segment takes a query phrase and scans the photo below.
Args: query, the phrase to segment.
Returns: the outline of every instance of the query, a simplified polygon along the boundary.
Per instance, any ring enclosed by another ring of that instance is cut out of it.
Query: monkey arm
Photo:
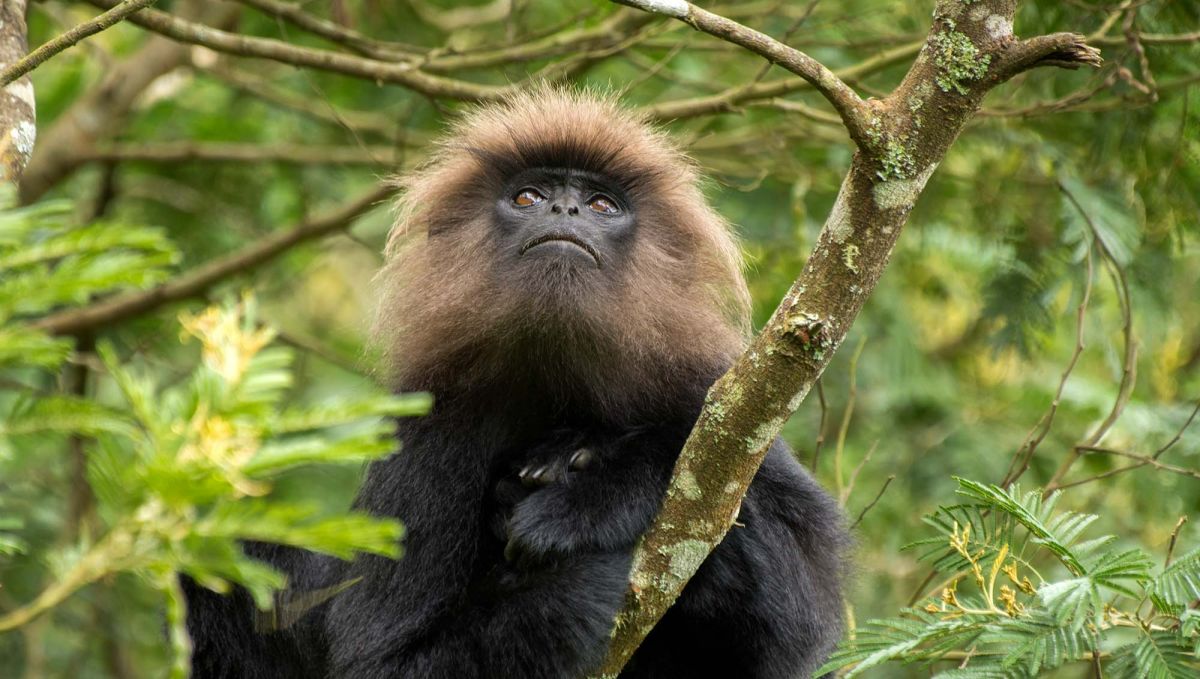
[[[496,677],[539,679],[578,679],[601,660],[615,615],[623,599],[630,562],[629,554],[592,554],[569,557],[532,569],[501,565],[492,571],[468,601],[414,631],[400,645],[369,630],[356,640],[352,652],[334,657],[332,676],[359,679],[489,679]]]
[[[630,434],[594,447],[598,461],[583,471],[567,471],[561,480],[534,492],[517,504],[508,525],[509,539],[508,555],[538,559],[550,555],[597,551],[606,552],[625,550],[633,546],[656,515],[682,441],[663,432]]]

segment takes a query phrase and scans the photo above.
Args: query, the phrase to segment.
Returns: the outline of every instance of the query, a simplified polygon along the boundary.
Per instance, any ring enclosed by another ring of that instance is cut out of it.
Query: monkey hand
[[[575,505],[578,499],[573,491],[586,482],[584,477],[598,466],[598,457],[592,449],[583,447],[574,451],[569,457],[533,462],[521,470],[518,475],[522,486],[531,493],[517,504],[507,526],[507,542],[504,553],[506,561],[522,566],[536,565],[558,556],[586,550],[591,545],[588,533],[591,529],[585,516],[581,516]]]

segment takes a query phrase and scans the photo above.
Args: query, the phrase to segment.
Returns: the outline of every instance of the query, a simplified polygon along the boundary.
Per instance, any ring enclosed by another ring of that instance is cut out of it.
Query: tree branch
[[[750,88],[738,86],[714,95],[671,101],[649,106],[645,110],[651,118],[662,121],[691,118],[713,113],[733,111],[741,104],[788,95],[811,87],[810,83],[802,79],[785,78],[756,84]],[[858,64],[836,71],[835,75],[844,82],[862,78],[896,64],[909,60],[918,54],[925,43],[918,41],[883,52]]]
[[[866,103],[832,71],[811,57],[764,34],[731,20],[698,7],[684,0],[613,0],[616,2],[647,11],[677,18],[699,30],[749,50],[801,77],[825,97],[835,108],[854,141],[860,144],[866,143],[868,112]]]
[[[496,99],[508,89],[426,74],[413,64],[387,62],[325,50],[299,47],[280,40],[240,35],[176,17],[157,10],[145,10],[128,18],[131,22],[176,41],[203,46],[218,52],[247,57],[267,59],[302,67],[312,68],[383,83],[397,84],[430,97],[472,101]],[[116,0],[87,0],[93,5],[104,8],[116,6]]]
[[[17,184],[32,154],[36,133],[36,119],[34,93],[31,81],[27,75],[11,85],[11,80],[4,81],[4,86],[0,91],[0,182]],[[0,67],[7,73],[26,51],[27,42],[26,11],[26,0],[0,0]]]
[[[191,48],[161,37],[154,36],[132,54],[105,69],[101,81],[77,98],[66,111],[60,114],[44,133],[21,180],[20,197],[23,203],[31,203],[72,173],[83,161],[83,154],[94,147],[98,141],[121,129],[138,99],[151,83],[189,61]],[[238,7],[213,0],[192,0],[180,6],[180,12],[189,17],[223,26],[231,24],[237,19]]]
[[[1085,36],[1075,33],[1058,33],[1049,35],[1040,36],[1018,42],[1005,52],[1003,60],[996,72],[996,77],[1005,80],[1025,71],[1040,67],[1055,67],[1074,70],[1084,66],[1098,68],[1103,61],[1100,55],[1100,50],[1087,44]]]
[[[35,328],[57,335],[75,334],[115,323],[150,312],[167,304],[201,295],[226,278],[246,272],[269,261],[298,245],[349,227],[356,219],[373,209],[394,192],[394,188],[386,185],[377,187],[354,201],[326,215],[320,216],[286,231],[274,233],[237,251],[211,261],[154,288],[102,300],[89,306],[60,312],[43,318],[32,324]]]
[[[158,0],[126,0],[91,20],[78,25],[54,39],[43,44],[16,63],[0,71],[0,86],[6,85],[36,68],[51,57],[73,46],[84,39],[113,26],[126,17],[152,4]]]
[[[266,14],[283,20],[300,29],[370,58],[385,61],[410,61],[420,57],[423,51],[415,46],[378,40],[369,37],[331,21],[320,18],[306,11],[297,4],[275,0],[236,0],[242,4],[249,6]]]
[[[156,143],[132,143],[112,144],[83,151],[79,156],[83,162],[133,161],[163,163],[187,162],[191,161],[206,162],[317,164],[387,166],[394,165],[398,149],[390,146],[318,146],[298,144],[265,145],[250,143],[232,143],[160,142]]]
[[[615,677],[709,553],[720,542],[737,514],[743,496],[773,440],[819,378],[881,277],[909,214],[932,174],[991,89],[1021,70],[1073,58],[1091,66],[1097,55],[1074,38],[1017,42],[1011,31],[1017,0],[937,0],[933,24],[919,56],[898,88],[881,101],[845,104],[859,134],[859,148],[806,266],[761,332],[730,370],[711,387],[695,427],[681,451],[658,517],[636,548],[626,604],[617,619],[609,654],[596,676]],[[619,0],[648,10],[716,26],[683,0]],[[844,100],[838,87],[800,59],[792,64],[828,97]]]

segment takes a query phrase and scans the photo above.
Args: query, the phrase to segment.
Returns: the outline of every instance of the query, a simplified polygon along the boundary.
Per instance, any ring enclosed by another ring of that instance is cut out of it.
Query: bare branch
[[[152,4],[158,0],[125,0],[118,5],[91,20],[78,25],[59,36],[43,44],[19,61],[0,72],[0,86],[5,86],[39,66],[51,57],[73,46],[84,39],[113,26],[128,16]]]
[[[23,203],[32,202],[73,172],[82,162],[82,154],[123,127],[137,100],[155,80],[189,62],[191,49],[185,45],[154,35],[134,53],[105,69],[101,80],[74,101],[68,109],[57,117],[43,135],[21,180],[20,197]],[[211,0],[192,0],[177,6],[182,15],[221,26],[230,25],[236,20],[238,7]]]
[[[740,46],[781,66],[804,79],[827,99],[839,114],[852,139],[861,145],[866,143],[869,114],[865,102],[833,72],[811,57],[764,34],[731,20],[703,9],[683,0],[613,0],[645,11],[674,17],[701,31]]]
[[[115,323],[150,312],[167,304],[201,295],[226,278],[249,271],[301,244],[347,228],[358,218],[376,207],[396,189],[390,186],[379,186],[350,203],[330,213],[313,219],[286,231],[273,233],[239,250],[200,266],[152,289],[105,299],[84,308],[67,310],[43,318],[33,324],[36,328],[56,335],[75,334]]]
[[[996,77],[1006,80],[1018,74],[1034,68],[1043,67],[1055,67],[1073,70],[1085,66],[1098,69],[1103,63],[1099,49],[1087,44],[1085,36],[1075,33],[1057,33],[1032,38],[1017,42],[1006,51],[996,69]]]
[[[852,530],[859,526],[867,514],[878,502],[882,497],[892,482],[896,479],[896,474],[890,474],[885,480],[882,486],[872,501],[865,506],[856,519],[849,528]]]
[[[713,113],[736,111],[738,106],[750,102],[780,97],[810,88],[811,84],[802,79],[786,78],[757,84],[750,88],[734,87],[724,92],[712,95],[666,102],[649,106],[644,110],[654,119],[665,121],[697,117]],[[910,60],[919,53],[924,43],[917,41],[883,52],[858,64],[836,71],[835,76],[844,81],[851,81],[862,78],[896,64]]]
[[[460,100],[487,100],[499,98],[508,88],[473,83],[431,75],[420,70],[413,63],[392,63],[325,50],[299,47],[280,40],[242,35],[185,20],[157,10],[146,10],[130,17],[129,21],[179,42],[203,46],[215,51],[240,56],[266,59],[384,83],[397,84],[430,97]],[[92,4],[105,9],[117,5],[116,0],[88,0]]]
[[[84,151],[80,156],[83,162],[133,161],[167,163],[196,161],[207,162],[272,162],[276,163],[387,166],[394,166],[397,148],[385,146],[351,147],[347,146],[277,145],[264,146],[259,144],[241,143],[162,142],[139,144],[113,144]]]
[[[556,31],[544,37],[500,47],[492,47],[458,53],[436,50],[430,53],[422,68],[432,73],[445,73],[460,70],[484,68],[505,64],[534,61],[583,51],[610,48],[653,21],[653,16],[640,12],[622,9],[595,26],[565,31]]]
[[[385,61],[406,61],[418,58],[423,54],[423,49],[414,46],[374,39],[330,21],[318,17],[302,9],[299,5],[278,0],[236,0],[265,14],[284,20],[300,29],[373,59]]]

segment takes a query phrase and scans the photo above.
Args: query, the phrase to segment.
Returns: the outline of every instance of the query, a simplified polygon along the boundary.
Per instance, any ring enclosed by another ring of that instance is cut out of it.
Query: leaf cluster
[[[1200,549],[1193,550],[1156,572],[1148,554],[1137,548],[1126,548],[1112,535],[1083,539],[1086,529],[1099,517],[1057,509],[1058,493],[1025,492],[958,478],[961,503],[943,506],[925,519],[938,535],[912,544],[945,580],[939,591],[922,606],[906,609],[893,618],[872,620],[859,627],[818,673],[843,669],[848,678],[888,662],[915,663],[936,668],[954,664],[933,676],[960,679],[1023,679],[1071,663],[1095,663],[1106,677],[1182,679],[1200,672],[1200,616],[1194,607],[1200,598]]]

